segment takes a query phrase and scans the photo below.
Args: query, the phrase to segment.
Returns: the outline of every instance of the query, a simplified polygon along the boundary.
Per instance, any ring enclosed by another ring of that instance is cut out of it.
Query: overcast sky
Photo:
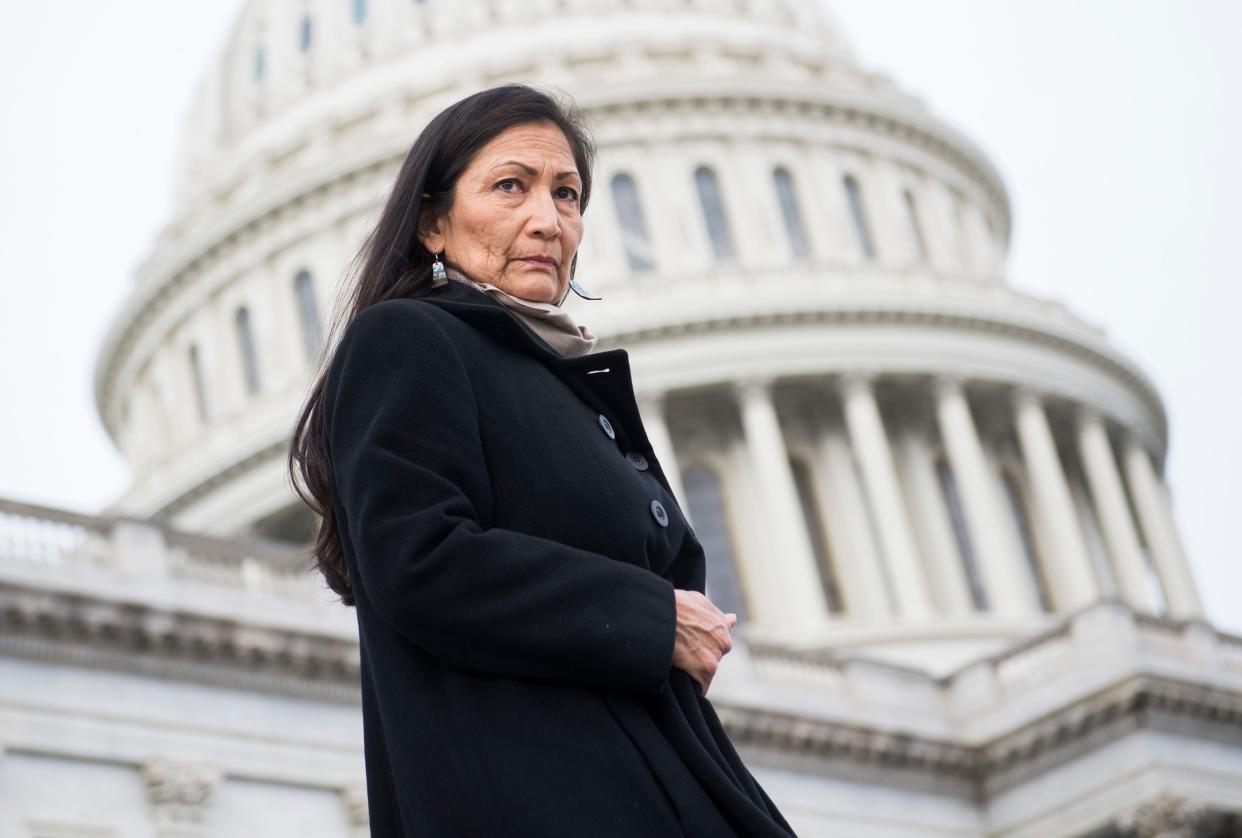
[[[1233,530],[1238,509],[1242,397],[1234,364],[1242,357],[1241,296],[1235,246],[1242,182],[1242,107],[1240,103],[1242,3],[1206,0],[836,0],[832,4],[866,64],[891,75],[976,141],[998,166],[1010,190],[1015,216],[1010,269],[1016,287],[1064,301],[1107,332],[1152,377],[1166,400],[1172,429],[1168,476],[1187,547],[1214,622],[1242,633],[1242,567]],[[0,496],[95,512],[123,490],[128,472],[97,420],[91,393],[93,362],[101,337],[168,210],[173,149],[194,82],[240,6],[238,1],[121,0],[36,3],[0,0],[0,390]]]

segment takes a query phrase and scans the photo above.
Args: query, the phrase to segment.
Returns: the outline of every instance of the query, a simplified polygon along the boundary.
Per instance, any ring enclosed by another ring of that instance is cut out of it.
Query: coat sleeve
[[[424,303],[402,300],[382,303],[362,311],[347,330],[333,360],[324,399],[333,485],[354,561],[350,577],[382,619],[414,643],[452,666],[507,676],[594,685],[643,693],[660,693],[670,672],[677,614],[672,583],[646,569],[545,538],[480,524],[491,514],[490,479],[479,429],[479,415],[468,373],[457,349]]]

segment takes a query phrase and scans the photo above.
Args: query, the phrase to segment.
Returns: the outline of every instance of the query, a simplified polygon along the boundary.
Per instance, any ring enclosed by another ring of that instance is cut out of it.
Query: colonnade
[[[1163,596],[1163,612],[1174,618],[1202,617],[1203,609],[1179,537],[1168,493],[1137,433],[1113,427],[1094,409],[1077,404],[1050,417],[1047,398],[1022,386],[1003,390],[1003,411],[1020,463],[1022,494],[1036,538],[1028,545],[1003,490],[993,438],[979,431],[970,383],[952,376],[928,378],[910,400],[928,414],[903,423],[885,419],[873,375],[847,374],[830,379],[816,395],[833,409],[812,433],[808,462],[821,498],[802,497],[790,462],[791,447],[774,396],[776,378],[753,378],[735,382],[729,395],[736,410],[735,444],[743,447],[742,468],[718,476],[723,482],[750,481],[749,502],[729,509],[733,533],[762,533],[732,551],[747,567],[748,605],[766,627],[790,632],[811,631],[837,616],[859,621],[918,620],[981,611],[1008,618],[1039,613],[1041,604],[1031,556],[1036,556],[1053,612],[1072,611],[1113,593],[1140,612],[1159,612],[1148,567]],[[695,453],[675,451],[677,412],[670,409],[675,393],[644,396],[642,408],[649,438],[662,464],[694,463]],[[845,607],[832,615],[826,605],[823,560],[816,556],[800,503],[817,503]],[[1109,580],[1098,573],[1084,529],[1097,521]],[[666,468],[673,488],[690,515],[677,468]],[[1070,483],[1084,481],[1091,509],[1083,510]]]

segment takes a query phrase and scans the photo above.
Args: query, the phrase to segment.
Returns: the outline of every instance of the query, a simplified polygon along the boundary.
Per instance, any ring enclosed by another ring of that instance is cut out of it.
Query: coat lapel
[[[586,404],[609,418],[617,434],[617,443],[624,450],[639,450],[653,462],[660,481],[672,495],[669,483],[646,435],[635,398],[627,351],[620,348],[569,358],[561,357],[518,317],[489,295],[462,283],[451,281],[421,298],[451,313],[478,330],[522,353],[535,357],[563,382]]]

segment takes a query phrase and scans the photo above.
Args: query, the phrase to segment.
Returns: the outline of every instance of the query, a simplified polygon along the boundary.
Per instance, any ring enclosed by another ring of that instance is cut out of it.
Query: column
[[[1176,618],[1202,618],[1204,614],[1203,606],[1184,552],[1167,492],[1156,472],[1148,453],[1137,436],[1131,434],[1126,441],[1124,459],[1126,474],[1148,547],[1162,584],[1169,616]]]
[[[835,428],[829,430],[819,442],[817,456],[829,489],[824,499],[828,508],[824,518],[829,522],[828,535],[834,555],[841,558],[837,565],[846,606],[846,612],[851,619],[884,621],[893,616],[893,608],[888,594],[882,557],[872,536],[863,490],[858,481],[852,453],[843,433]]]
[[[739,382],[736,386],[747,450],[756,478],[765,528],[770,535],[763,557],[765,572],[770,572],[777,584],[765,587],[779,591],[781,601],[779,610],[765,609],[765,614],[774,618],[780,628],[791,632],[813,630],[823,625],[828,614],[815,557],[809,539],[777,414],[771,398],[771,380],[752,379]]]
[[[1084,469],[1111,558],[1118,587],[1123,600],[1139,611],[1151,612],[1154,606],[1148,586],[1144,558],[1132,517],[1125,498],[1124,489],[1102,417],[1095,410],[1085,409],[1079,417],[1079,447]]]
[[[640,395],[638,401],[645,431],[667,480],[684,514],[689,519],[690,513],[685,501],[685,495],[680,472],[665,414],[666,394],[662,392]]]
[[[961,616],[972,614],[974,610],[964,566],[959,559],[960,552],[951,528],[949,512],[944,500],[926,430],[919,427],[908,427],[900,435],[899,451],[905,466],[912,518],[921,534],[935,602],[942,613]]]
[[[843,409],[851,444],[861,469],[864,488],[877,522],[877,534],[893,585],[898,613],[903,617],[923,618],[931,615],[931,604],[905,504],[900,491],[893,456],[869,379],[859,375],[847,375],[841,381]]]
[[[1048,575],[1056,610],[1075,610],[1098,599],[1099,592],[1084,538],[1075,511],[1069,488],[1042,402],[1035,393],[1020,388],[1015,395],[1015,424],[1025,466],[1032,485],[1034,506],[1048,546]]]
[[[937,380],[935,399],[940,430],[961,499],[967,529],[979,561],[991,611],[1005,615],[1028,614],[1039,610],[1031,573],[1022,556],[1013,531],[1012,516],[1002,503],[998,489],[998,481],[991,472],[960,381],[950,378]]]

